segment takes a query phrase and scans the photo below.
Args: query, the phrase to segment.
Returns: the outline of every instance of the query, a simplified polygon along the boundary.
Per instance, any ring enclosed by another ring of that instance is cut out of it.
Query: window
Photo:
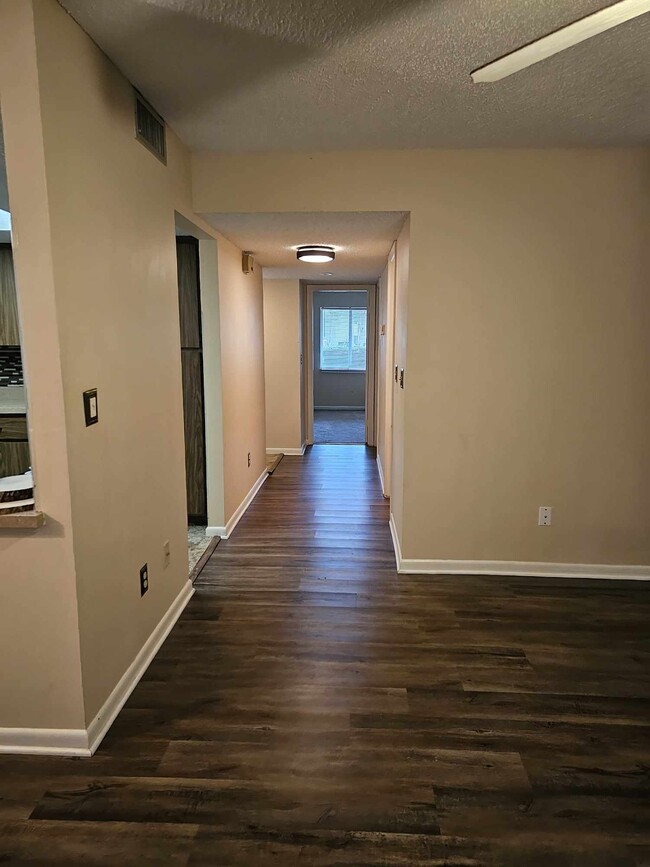
[[[320,369],[326,371],[366,371],[366,344],[367,310],[352,308],[321,308],[320,329]]]

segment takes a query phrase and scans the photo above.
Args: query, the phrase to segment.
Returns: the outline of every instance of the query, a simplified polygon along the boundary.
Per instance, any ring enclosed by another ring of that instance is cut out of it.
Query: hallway
[[[0,863],[136,865],[161,863],[231,867],[311,865],[518,865],[640,865],[650,850],[647,759],[648,752],[647,593],[640,582],[398,576],[388,526],[388,503],[382,497],[372,449],[316,445],[303,458],[285,457],[263,488],[231,538],[219,545],[200,576],[197,593],[92,759],[0,756]]]

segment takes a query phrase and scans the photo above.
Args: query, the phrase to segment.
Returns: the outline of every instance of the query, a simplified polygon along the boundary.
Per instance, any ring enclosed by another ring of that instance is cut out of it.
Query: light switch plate
[[[98,402],[97,389],[95,388],[83,392],[83,396],[85,420],[86,426],[89,426],[98,423]]]

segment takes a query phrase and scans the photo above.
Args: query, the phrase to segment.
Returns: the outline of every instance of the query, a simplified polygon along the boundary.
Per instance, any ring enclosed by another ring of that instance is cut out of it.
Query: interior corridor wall
[[[389,267],[388,262],[378,281],[377,288],[377,314],[378,332],[377,355],[377,462],[380,474],[384,496],[389,496],[389,488],[384,479],[384,466],[386,462],[387,440],[387,426],[386,422],[387,402],[387,389],[389,389],[392,397],[391,371],[387,370],[388,329],[387,321],[388,317],[388,277]]]
[[[301,361],[302,351],[302,320],[301,289],[299,280],[272,280],[264,279],[263,284],[264,316],[264,346],[266,413],[266,449],[275,452],[280,452],[301,450],[304,442],[302,412],[302,397],[303,391]]]
[[[650,563],[650,457],[644,441],[650,422],[650,343],[647,339],[650,305],[645,275],[650,272],[650,150],[624,149],[366,152],[307,154],[193,155],[194,207],[200,212],[240,212],[409,210],[410,214],[407,315],[397,332],[396,361],[405,371],[405,387],[396,392],[393,511],[403,559],[414,561],[492,563],[606,564],[644,567]],[[553,526],[539,528],[537,518],[540,504],[554,507]]]
[[[404,539],[405,513],[412,489],[406,489],[406,463],[408,446],[405,429],[408,399],[415,401],[414,406],[422,406],[423,397],[408,391],[407,378],[412,372],[409,366],[408,347],[408,336],[412,323],[409,319],[409,306],[412,289],[410,273],[411,257],[411,215],[406,220],[399,234],[396,245],[394,335],[394,348],[393,363],[398,369],[398,383],[392,382],[393,392],[391,470],[391,520],[393,531],[399,540]],[[404,387],[400,387],[400,373],[404,370]],[[428,462],[428,458],[423,458],[423,464]]]
[[[219,292],[224,387],[225,478],[231,510],[251,474],[262,474],[264,458],[264,391],[261,280],[246,282],[241,272],[241,252],[192,211],[189,154],[168,126],[166,166],[134,137],[133,87],[55,0],[0,0],[0,93],[14,225],[16,271],[38,507],[47,514],[46,526],[34,532],[0,530],[0,570],[2,574],[0,616],[0,747],[4,730],[22,727],[34,732],[64,729],[84,733],[174,603],[192,591],[188,581],[183,420],[174,213],[180,214],[205,233],[203,242],[217,258],[215,292]],[[99,424],[85,427],[82,394],[89,388],[98,388]],[[148,564],[150,589],[141,598],[139,569]],[[241,405],[249,394],[256,410],[244,419]],[[172,554],[168,564],[163,551],[168,540]],[[240,423],[246,436],[237,444]]]
[[[392,464],[393,416],[394,391],[396,386],[394,371],[396,279],[397,240],[390,250],[387,263],[378,283],[378,310],[377,319],[378,323],[377,362],[377,460],[384,496],[390,497]]]
[[[95,44],[54,0],[40,0],[33,5],[50,215],[55,292],[63,379],[86,722],[91,721],[188,580],[186,553],[184,442],[180,361],[174,211],[183,205],[175,192],[184,175],[185,150],[169,129],[165,166],[133,137],[133,89]],[[90,388],[98,388],[99,424],[85,427],[81,393]],[[146,562],[149,574],[149,591],[141,599],[139,573]],[[171,558],[166,565],[163,545],[170,542]]]
[[[266,469],[266,446],[263,299],[261,270],[257,270],[245,275],[242,270],[242,251],[228,240],[221,238],[218,245],[219,296],[221,320],[221,365],[224,432],[225,523],[230,520]]]
[[[32,3],[0,0],[0,103],[14,235],[13,246],[27,393],[31,459],[37,484],[37,502],[50,519],[39,531],[0,530],[0,745],[12,731],[46,728],[76,729],[85,725],[72,527],[72,514],[62,376],[52,262],[52,246]]]
[[[223,390],[221,356],[221,315],[219,293],[218,258],[218,243],[198,231],[189,224],[186,228],[200,235],[199,246],[199,257],[200,279],[205,421],[207,514],[208,526],[225,526],[225,477]]]

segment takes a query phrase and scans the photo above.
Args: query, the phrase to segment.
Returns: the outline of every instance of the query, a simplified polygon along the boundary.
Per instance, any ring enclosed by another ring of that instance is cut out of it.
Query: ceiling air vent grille
[[[157,156],[166,165],[166,129],[164,120],[151,106],[138,91],[134,91],[135,95],[135,116],[136,138]]]

